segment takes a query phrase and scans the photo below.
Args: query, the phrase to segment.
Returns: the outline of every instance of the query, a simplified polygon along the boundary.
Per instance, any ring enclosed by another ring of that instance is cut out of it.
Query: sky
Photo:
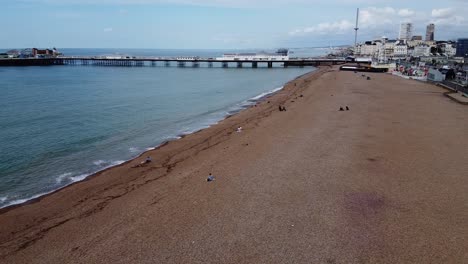
[[[425,35],[425,28],[428,23],[436,23],[436,40],[454,39],[468,36],[468,0],[427,0],[421,1],[381,0],[189,0],[2,0],[0,23],[2,27],[0,38],[0,48],[27,48],[31,47],[46,48],[151,48],[174,49],[231,49],[324,47],[353,44],[356,8],[360,7],[360,20],[358,41],[370,40],[384,36],[392,39],[398,36],[399,24],[403,22],[413,22],[415,35]]]

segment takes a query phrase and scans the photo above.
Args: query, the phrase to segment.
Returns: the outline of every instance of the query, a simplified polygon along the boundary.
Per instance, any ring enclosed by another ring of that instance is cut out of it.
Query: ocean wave
[[[96,160],[98,161],[93,161],[93,164],[97,166],[100,166],[106,163],[106,161],[102,160]]]
[[[141,150],[139,148],[135,147],[130,147],[129,150],[130,153],[134,154],[139,152]]]
[[[73,183],[81,181],[85,179],[92,174],[82,174],[80,175],[70,177],[70,179],[72,182]]]
[[[2,205],[0,205],[0,208],[2,208],[15,205],[21,204],[26,202],[40,197],[46,195],[55,191],[56,190],[51,190],[53,191],[46,192],[31,196],[30,198],[26,198],[13,200],[6,203]],[[3,202],[4,202],[8,200],[8,196],[4,201],[0,201]]]
[[[127,161],[123,160],[116,160],[118,161],[113,161],[111,162],[109,167],[111,167],[119,165]]]
[[[0,197],[0,208],[8,207],[9,206],[21,204],[40,197],[61,189],[66,187],[74,183],[81,181],[94,174],[102,170],[116,166],[126,162],[125,160],[106,161],[102,160],[99,160],[92,163],[98,165],[102,165],[106,164],[107,165],[91,173],[88,173],[75,175],[71,172],[61,174],[54,179],[59,187],[46,192],[34,195],[27,198],[16,199],[8,202],[9,198],[10,197],[6,196]]]
[[[283,86],[276,88],[266,92],[264,92],[256,96],[249,99],[248,100],[248,101],[253,102],[257,101],[265,97],[274,93],[283,89],[285,87]]]
[[[55,179],[57,184],[61,184],[65,179],[70,178],[70,176],[73,174],[69,172],[66,173],[64,173],[56,177],[56,179]]]

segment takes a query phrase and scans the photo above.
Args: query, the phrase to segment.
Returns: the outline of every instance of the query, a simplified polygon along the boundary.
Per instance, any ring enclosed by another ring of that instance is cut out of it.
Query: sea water
[[[164,142],[209,126],[250,104],[256,99],[279,89],[288,81],[315,69],[313,68],[234,68],[208,68],[203,66],[198,68],[187,67],[183,68],[173,67],[52,66],[38,67],[0,67],[0,207],[21,203],[83,179],[100,170],[120,164]],[[131,55],[179,55],[218,56],[220,52],[198,51],[186,51],[182,54],[174,51],[157,52],[132,50]],[[88,55],[115,54],[115,50],[68,50],[75,55]]]

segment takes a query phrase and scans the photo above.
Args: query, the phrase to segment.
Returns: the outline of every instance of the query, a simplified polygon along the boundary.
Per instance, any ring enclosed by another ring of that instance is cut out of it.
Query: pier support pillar
[[[178,67],[185,67],[185,62],[181,61],[178,62]]]
[[[252,68],[257,68],[258,67],[258,63],[256,62],[252,62]]]
[[[227,68],[228,66],[228,62],[222,62],[222,66],[223,68]]]
[[[170,61],[165,61],[164,63],[165,67],[170,67]]]
[[[283,67],[286,68],[288,68],[288,64],[285,62],[284,64],[283,62]]]
[[[266,63],[268,64],[268,68],[272,68],[273,67],[273,63],[271,62]]]
[[[243,66],[242,62],[237,62],[237,68],[242,68]]]
[[[197,68],[200,66],[199,62],[195,61],[192,63],[192,67]]]
[[[209,61],[211,62],[208,62],[208,67],[211,68],[213,67],[213,62]]]

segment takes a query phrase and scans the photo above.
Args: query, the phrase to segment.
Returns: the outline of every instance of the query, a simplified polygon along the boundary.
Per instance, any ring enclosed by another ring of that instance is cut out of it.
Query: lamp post
[[[468,85],[468,72],[466,69],[465,72],[465,85]],[[466,53],[464,59],[464,65],[468,64],[465,62],[467,62],[466,60],[468,57],[468,53]]]

